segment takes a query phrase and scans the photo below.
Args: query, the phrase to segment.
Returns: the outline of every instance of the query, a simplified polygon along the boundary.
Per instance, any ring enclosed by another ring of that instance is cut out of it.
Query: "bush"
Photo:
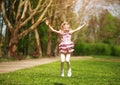
[[[111,46],[112,51],[111,55],[114,56],[120,56],[120,46]]]
[[[85,44],[85,51],[84,55],[90,55],[94,54],[95,46],[95,44],[91,43],[87,44],[86,42]]]
[[[78,42],[80,43],[76,43],[75,48],[74,55],[111,55],[112,52],[111,47],[110,45],[102,43],[88,43]]]
[[[82,43],[79,43],[75,44],[74,50],[75,48],[74,54],[77,55],[83,55],[84,53],[84,44]]]
[[[94,50],[96,55],[111,55],[111,49],[110,45],[102,43],[98,43],[96,44],[95,45],[95,49]]]
[[[75,48],[74,55],[89,55],[93,54],[94,50],[94,48],[93,44],[89,44],[81,42],[80,43],[76,43],[74,48],[74,50]]]

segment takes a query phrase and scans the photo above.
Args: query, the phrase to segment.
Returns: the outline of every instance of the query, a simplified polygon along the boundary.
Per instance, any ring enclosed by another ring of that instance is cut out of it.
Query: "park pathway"
[[[11,72],[22,69],[27,68],[28,68],[39,65],[47,64],[53,62],[59,61],[60,59],[60,57],[53,57],[51,58],[46,58],[32,59],[23,60],[17,61],[19,60],[15,61],[4,62],[0,62],[0,73],[6,73]],[[73,57],[70,59],[90,59],[93,57],[87,56],[85,57]]]

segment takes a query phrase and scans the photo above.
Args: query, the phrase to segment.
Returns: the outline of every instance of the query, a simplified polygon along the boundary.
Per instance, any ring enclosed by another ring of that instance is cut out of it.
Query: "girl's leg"
[[[68,75],[67,73],[68,77],[71,77],[72,74],[70,64],[70,60],[71,54],[66,54],[66,60],[68,71]]]
[[[66,60],[68,70],[70,67],[70,59],[71,55],[70,54],[66,54]]]
[[[64,66],[65,58],[65,54],[60,54],[61,58],[61,70],[60,68],[61,72],[61,76],[64,77]]]

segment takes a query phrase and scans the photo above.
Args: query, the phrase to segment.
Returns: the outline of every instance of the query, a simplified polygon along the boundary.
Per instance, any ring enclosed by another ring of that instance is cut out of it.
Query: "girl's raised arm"
[[[60,31],[58,31],[54,29],[53,28],[49,23],[49,21],[47,20],[45,21],[46,25],[48,25],[49,28],[54,32],[60,34]]]
[[[84,24],[76,29],[71,31],[71,33],[73,33],[79,30],[85,26],[86,24],[86,22],[84,22]]]

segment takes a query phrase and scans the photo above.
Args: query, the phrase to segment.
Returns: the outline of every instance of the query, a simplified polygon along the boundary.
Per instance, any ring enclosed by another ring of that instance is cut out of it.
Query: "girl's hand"
[[[86,21],[84,21],[83,24],[86,25]]]
[[[47,20],[45,21],[46,25],[49,25],[49,20]]]

